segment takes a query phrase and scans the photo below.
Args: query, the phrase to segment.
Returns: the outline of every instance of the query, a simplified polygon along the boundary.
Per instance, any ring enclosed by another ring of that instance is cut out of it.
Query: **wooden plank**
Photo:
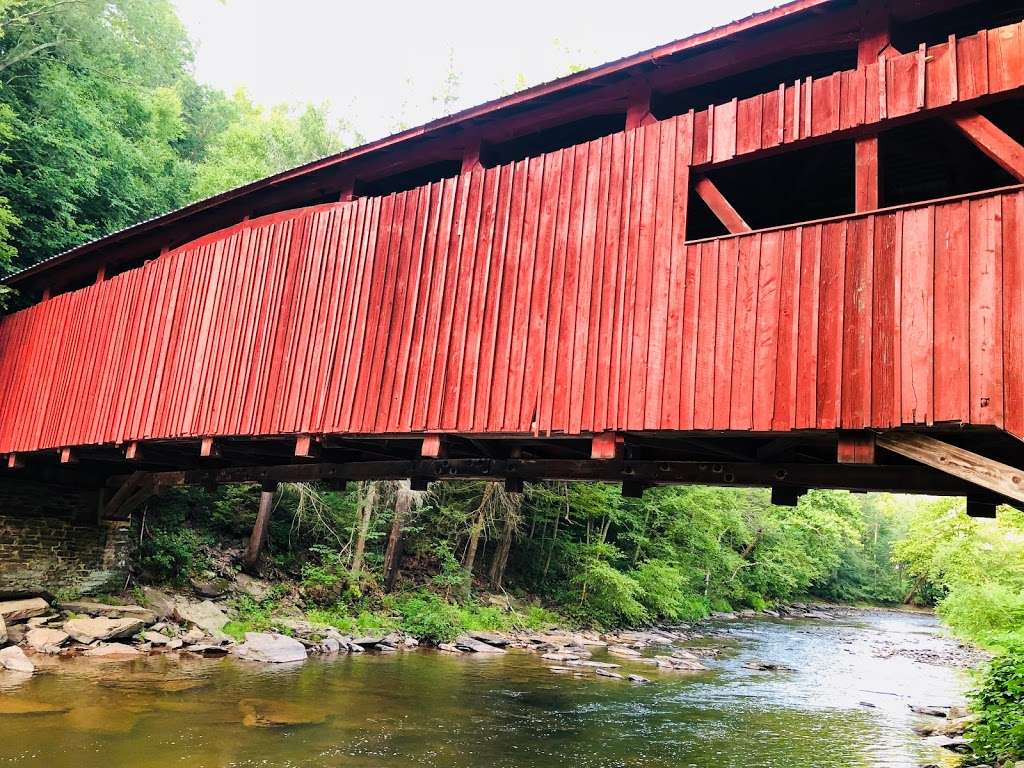
[[[722,194],[718,188],[707,176],[698,179],[693,188],[701,198],[708,206],[712,212],[721,222],[726,227],[727,231],[733,234],[752,231],[750,227],[736,210]]]
[[[1024,472],[1016,468],[947,443],[927,435],[910,432],[890,432],[877,436],[877,445],[907,458],[1017,501],[1024,501]]]
[[[1024,437],[1024,193],[1017,192],[1003,196],[1002,207],[1003,285],[1003,360],[1004,376],[1005,428],[1018,437]]]
[[[713,162],[720,162],[732,159],[737,154],[738,134],[738,99],[734,98],[729,102],[716,106],[714,110],[714,121],[712,158]]]
[[[1021,30],[1023,24],[1019,23],[988,30],[987,36],[988,82],[990,94],[1013,89],[1021,86],[1021,79],[1024,74],[1024,35]]]
[[[900,400],[899,372],[901,363],[899,333],[901,285],[900,281],[902,220],[898,213],[890,213],[875,216],[873,259],[874,275],[873,282],[871,362],[872,366],[872,424],[876,426],[891,426],[899,422]]]
[[[970,112],[950,118],[951,122],[980,150],[1019,181],[1024,181],[1024,147],[984,116],[976,112]]]
[[[779,338],[779,320],[782,264],[783,231],[777,230],[764,233],[761,240],[760,267],[758,286],[757,321],[755,331],[755,344],[753,390],[753,429],[757,431],[767,431],[771,429],[774,414]]]
[[[822,225],[814,225],[800,228],[801,246],[801,258],[799,284],[796,397],[794,423],[797,429],[813,428],[817,421],[817,392],[818,344],[820,315],[819,310]]]
[[[738,101],[736,116],[736,154],[741,155],[760,150],[762,146],[763,122],[763,114],[765,95],[760,94],[755,96],[744,99]]]
[[[736,316],[736,298],[739,263],[739,238],[726,238],[719,242],[717,300],[714,352],[714,387],[712,428],[725,430],[730,428],[730,411],[732,400],[732,374],[735,345],[734,328]]]
[[[986,31],[982,31],[974,35],[958,39],[956,56],[958,77],[958,93],[959,99],[964,101],[974,99],[987,94],[989,90],[988,83],[988,44]]]
[[[871,423],[871,355],[873,304],[873,270],[874,216],[853,218],[848,225],[846,265],[843,312],[841,423],[844,428],[851,429],[867,428]]]
[[[1002,362],[1003,329],[1001,308],[1003,291],[1001,223],[1001,198],[995,197],[970,200],[970,417],[973,424],[992,424],[1001,427],[1003,422],[1003,375]]]
[[[606,432],[594,435],[591,441],[591,458],[597,460],[610,460],[622,458],[624,440],[621,434],[614,432]]]
[[[701,278],[696,311],[697,316],[696,339],[696,375],[693,393],[693,429],[712,429],[714,410],[716,320],[718,312],[718,269],[720,240],[712,240],[700,244],[700,272]]]
[[[935,206],[935,305],[934,309],[935,357],[935,421],[969,421],[969,338],[970,296],[969,204],[964,202]]]
[[[926,207],[905,210],[903,217],[901,296],[901,364],[902,389],[901,394],[901,419],[903,423],[931,423],[933,419],[933,369],[934,351],[933,328],[934,306],[934,208]]]
[[[776,376],[772,430],[777,431],[794,429],[797,391],[800,295],[803,239],[801,227],[783,230],[782,265],[779,294],[778,331],[778,348],[776,368]]]
[[[877,136],[855,140],[855,211],[862,212],[874,210],[879,207],[880,173],[879,168],[879,140]]]
[[[839,426],[842,378],[845,269],[847,246],[847,221],[825,223],[822,228],[819,306],[817,390],[817,429],[834,429]]]
[[[753,428],[753,414],[756,329],[759,315],[758,311],[759,283],[762,234],[755,233],[738,239],[738,266],[736,288],[736,302],[734,328],[734,353],[731,386],[730,427],[736,430],[749,430]]]

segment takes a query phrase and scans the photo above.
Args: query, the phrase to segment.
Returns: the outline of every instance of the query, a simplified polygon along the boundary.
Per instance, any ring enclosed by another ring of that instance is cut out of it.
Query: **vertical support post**
[[[256,566],[265,541],[266,532],[273,506],[273,499],[277,486],[277,482],[270,481],[262,483],[258,513],[250,537],[244,560],[244,569],[248,572],[252,572]]]
[[[463,152],[461,173],[469,173],[482,167],[482,162],[481,158],[483,149],[483,141],[477,136],[468,137]]]
[[[863,68],[877,62],[884,66],[883,53],[891,44],[890,15],[886,0],[861,0],[861,35],[858,45],[858,68]],[[878,209],[882,203],[880,194],[881,174],[879,159],[879,141],[877,135],[856,140],[855,145],[855,212],[861,212]]]
[[[637,80],[630,90],[626,116],[625,129],[629,131],[657,121],[655,117],[651,112],[651,88],[646,82]]]

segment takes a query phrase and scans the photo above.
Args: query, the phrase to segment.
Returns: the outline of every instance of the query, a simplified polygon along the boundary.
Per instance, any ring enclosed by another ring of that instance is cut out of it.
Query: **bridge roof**
[[[854,44],[861,17],[854,0],[793,0],[787,3],[709,30],[511,94],[398,133],[296,167],[210,197],[80,245],[6,277],[0,283],[35,292],[47,286],[57,290],[88,284],[101,264],[109,270],[138,263],[167,247],[174,247],[237,222],[245,217],[336,199],[342,181],[370,180],[445,158],[440,154],[482,130],[508,138],[587,117],[622,109],[623,100],[637,83],[701,85],[787,55],[818,52]],[[757,40],[760,34],[806,21],[812,26],[799,29],[802,46],[786,50]],[[910,18],[926,14],[927,6],[948,7],[961,4],[967,0],[896,0],[893,4]],[[720,54],[716,68],[708,72],[700,56]]]

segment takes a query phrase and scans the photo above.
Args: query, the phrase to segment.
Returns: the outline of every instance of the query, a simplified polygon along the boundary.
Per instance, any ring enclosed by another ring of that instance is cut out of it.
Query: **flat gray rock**
[[[50,607],[46,600],[39,598],[22,599],[0,602],[0,616],[7,624],[11,624],[25,621],[30,618],[44,615],[50,612]]]
[[[38,627],[29,630],[26,635],[25,641],[34,650],[41,653],[57,653],[62,645],[69,639],[69,635],[61,630],[49,628]]]
[[[70,613],[81,614],[111,618],[129,618],[141,621],[146,625],[150,625],[156,622],[158,617],[154,611],[137,605],[112,605],[89,601],[70,601],[60,604],[61,609]]]
[[[145,623],[138,619],[129,618],[87,617],[69,619],[63,626],[63,631],[77,642],[87,644],[97,641],[104,641],[128,637],[136,634],[145,627]]]
[[[210,601],[195,602],[184,600],[178,600],[175,604],[174,614],[179,620],[193,625],[212,635],[220,632],[228,622],[228,617],[217,605]]]
[[[15,646],[11,646],[0,650],[0,667],[15,672],[30,673],[34,672],[35,668],[34,664],[29,660],[20,647]]]
[[[245,642],[233,648],[232,652],[242,659],[266,663],[285,663],[305,660],[307,656],[306,648],[298,641],[290,637],[273,633],[260,633],[250,632],[245,634]]]
[[[487,643],[479,641],[475,638],[468,635],[460,635],[455,639],[454,644],[458,648],[476,653],[493,654],[502,654],[506,652],[503,648],[496,647]]]

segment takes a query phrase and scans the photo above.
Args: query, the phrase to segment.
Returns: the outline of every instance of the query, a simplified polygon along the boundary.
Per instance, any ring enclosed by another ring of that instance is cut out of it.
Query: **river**
[[[427,650],[310,659],[298,665],[269,666],[224,659],[151,657],[140,661],[99,663],[88,659],[52,660],[29,679],[0,672],[0,764],[54,768],[280,766],[343,766],[350,768],[409,766],[572,768],[639,766],[655,768],[915,768],[927,764],[955,766],[955,756],[931,746],[912,732],[912,725],[925,719],[909,710],[911,704],[945,705],[962,702],[971,678],[963,669],[921,660],[930,654],[947,655],[956,645],[943,636],[933,616],[871,610],[832,620],[752,620],[721,623],[707,641],[727,648],[705,673],[661,673],[652,667],[611,659],[653,680],[647,686],[587,675],[557,675],[536,655],[518,651],[499,656],[454,656]],[[785,665],[793,671],[760,672],[744,665],[756,659]]]

